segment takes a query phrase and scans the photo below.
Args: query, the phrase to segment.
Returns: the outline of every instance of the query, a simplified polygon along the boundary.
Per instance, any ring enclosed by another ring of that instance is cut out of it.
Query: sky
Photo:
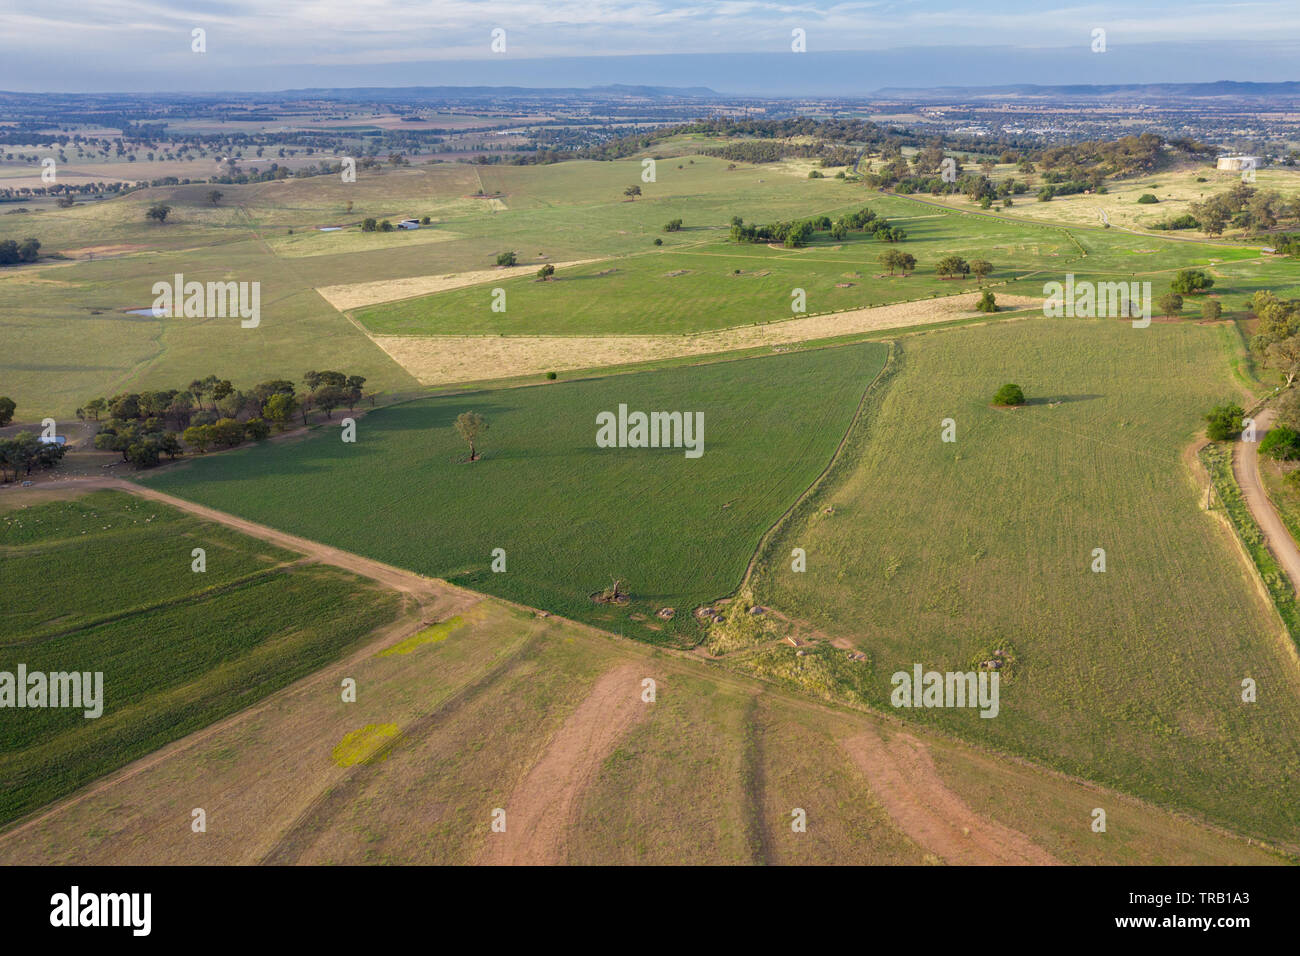
[[[1221,79],[1269,81],[1300,80],[1300,0],[1136,0],[1061,4],[1045,0],[736,0],[688,3],[675,0],[247,0],[78,0],[67,4],[0,0],[0,89],[20,91],[253,91],[313,87],[448,85],[590,86],[612,83],[710,87],[724,93],[780,96],[865,94],[882,87],[1213,81]],[[193,51],[195,29],[204,31],[204,52]],[[805,52],[793,51],[795,30],[802,31]],[[1097,30],[1104,31],[1105,52],[1094,51]]]

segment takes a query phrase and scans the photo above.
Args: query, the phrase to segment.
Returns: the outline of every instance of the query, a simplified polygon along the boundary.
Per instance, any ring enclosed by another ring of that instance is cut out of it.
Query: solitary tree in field
[[[223,197],[223,193],[218,190],[213,190],[208,193],[207,197],[214,206],[218,204]]]
[[[624,195],[634,199],[642,194],[641,189],[639,185],[628,186],[624,191]]]
[[[1001,406],[1017,406],[1025,404],[1026,399],[1020,386],[1009,383],[1000,387],[993,399],[993,404]]]
[[[905,276],[915,270],[917,262],[915,256],[909,253],[899,252],[897,260],[898,267]]]
[[[551,279],[555,272],[555,268],[553,264],[547,263],[541,267],[538,272],[538,278],[544,281]]]
[[[1202,318],[1206,321],[1217,321],[1221,317],[1222,311],[1221,303],[1215,299],[1206,299],[1202,304]]]
[[[889,249],[879,255],[878,260],[883,268],[888,270],[889,275],[893,276],[899,265],[900,254],[897,250]]]
[[[975,275],[978,281],[982,282],[993,270],[992,264],[986,260],[980,259],[970,260],[969,266],[971,273]]]
[[[1162,295],[1158,301],[1159,306],[1163,315],[1169,318],[1175,317],[1181,313],[1183,306],[1183,299],[1181,295],[1172,292]]]
[[[509,267],[517,264],[517,254],[513,251],[506,251],[498,254],[496,258],[497,265],[503,267]]]
[[[146,214],[147,218],[154,220],[161,224],[164,223],[168,215],[171,211],[171,207],[163,203],[159,202],[152,205],[148,210]]]
[[[975,307],[978,311],[986,313],[996,313],[998,310],[994,294],[991,290],[984,290],[980,300]]]
[[[477,413],[472,411],[460,413],[455,422],[455,428],[462,439],[469,445],[470,453],[469,461],[473,462],[479,459],[476,447],[477,440],[482,433],[487,431],[489,427],[487,420]]]

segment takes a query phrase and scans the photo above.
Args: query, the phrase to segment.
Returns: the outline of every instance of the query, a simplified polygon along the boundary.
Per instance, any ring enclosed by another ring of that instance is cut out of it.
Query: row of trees
[[[1260,232],[1266,232],[1276,227],[1281,221],[1300,219],[1300,198],[1285,199],[1276,191],[1259,190],[1241,181],[1227,191],[1190,205],[1188,213],[1198,223],[1201,230],[1211,235],[1219,235],[1229,226]]]
[[[144,468],[157,464],[163,455],[174,459],[188,447],[204,452],[210,447],[233,447],[247,440],[265,440],[273,428],[283,432],[299,415],[305,426],[312,409],[323,411],[330,419],[334,410],[345,407],[352,411],[362,400],[365,377],[329,370],[304,372],[302,393],[290,380],[268,380],[247,391],[236,388],[231,381],[214,375],[192,381],[187,388],[129,393],[93,399],[77,411],[78,418],[102,423],[93,443],[97,449],[121,452],[123,459]],[[375,394],[368,395],[373,406]]]
[[[21,431],[11,438],[0,437],[0,481],[7,482],[17,478],[21,469],[28,476],[36,466],[45,469],[51,468],[62,458],[66,451],[66,445],[49,442],[41,442],[35,434],[29,431]]]
[[[41,245],[39,240],[30,237],[21,241],[9,240],[0,240],[0,266],[34,262],[39,258],[39,252]]]
[[[891,227],[885,219],[879,217],[868,207],[834,221],[824,215],[810,219],[746,225],[741,217],[734,217],[731,221],[730,240],[737,242],[781,242],[786,248],[798,248],[804,246],[819,232],[828,232],[831,240],[842,241],[852,232],[864,232],[870,230],[875,239],[892,243],[900,242],[906,238],[906,232],[899,227]]]

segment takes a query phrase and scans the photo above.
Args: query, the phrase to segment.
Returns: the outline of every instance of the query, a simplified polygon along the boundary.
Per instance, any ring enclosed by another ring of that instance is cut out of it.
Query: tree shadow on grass
[[[1026,400],[1024,406],[1046,406],[1099,399],[1105,397],[1098,394],[1069,394],[1065,395],[1049,395]]]

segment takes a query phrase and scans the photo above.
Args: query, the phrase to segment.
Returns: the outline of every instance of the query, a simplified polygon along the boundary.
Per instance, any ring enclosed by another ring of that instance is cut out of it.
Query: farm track
[[[553,865],[565,862],[565,836],[577,812],[580,798],[596,777],[605,758],[633,726],[647,716],[649,706],[639,698],[640,680],[645,674],[644,665],[632,663],[618,666],[601,676],[585,698],[554,735],[539,760],[518,783],[506,803],[507,832],[492,834],[477,861],[482,864],[511,865]]]
[[[976,814],[943,782],[925,745],[911,735],[897,731],[888,740],[869,732],[843,741],[843,747],[867,778],[874,794],[897,825],[915,842],[948,863],[967,865],[1057,865],[1061,862],[1020,833]]]
[[[1238,441],[1233,449],[1233,471],[1248,507],[1264,537],[1265,544],[1285,571],[1293,587],[1300,595],[1300,550],[1266,492],[1259,472],[1258,447],[1273,421],[1274,411],[1267,408],[1256,417],[1256,442]]]

